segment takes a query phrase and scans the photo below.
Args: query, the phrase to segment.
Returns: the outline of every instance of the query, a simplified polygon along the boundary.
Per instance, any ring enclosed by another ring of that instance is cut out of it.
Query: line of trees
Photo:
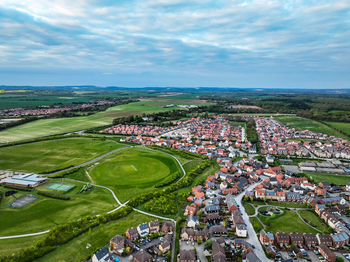
[[[52,198],[63,200],[68,200],[72,199],[70,197],[63,194],[53,192],[43,191],[37,190],[37,194],[40,195]]]

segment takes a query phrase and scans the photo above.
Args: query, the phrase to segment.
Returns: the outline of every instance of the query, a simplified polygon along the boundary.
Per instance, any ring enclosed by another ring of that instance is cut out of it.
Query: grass
[[[194,169],[202,163],[202,160],[190,160],[190,161],[184,164],[183,165],[184,168],[186,172],[188,172]]]
[[[106,111],[100,112],[89,116],[64,118],[44,119],[35,121],[11,128],[0,132],[0,142],[4,143],[36,138],[46,136],[72,132],[112,124],[113,119],[115,118],[140,114],[174,110],[174,108],[164,108],[163,106],[170,103],[168,102],[142,101],[144,102],[136,102],[128,104],[120,105],[108,108]],[[174,102],[173,104],[187,104],[185,103],[178,103]]]
[[[17,209],[8,207],[9,203],[13,202],[14,198],[12,197],[5,197],[0,206],[0,228],[1,236],[24,234],[44,231],[51,228],[53,226],[82,216],[99,214],[114,209],[117,205],[110,192],[105,189],[95,187],[90,191],[78,194],[83,185],[82,183],[67,181],[65,183],[77,185],[74,189],[65,194],[73,197],[69,200],[62,200],[50,198],[38,195],[34,192],[28,192],[31,194],[37,195],[38,199],[23,208]],[[20,190],[16,195],[17,198],[28,193]],[[49,181],[60,183],[61,181],[57,179]],[[6,189],[0,186],[0,189],[5,191]],[[44,185],[39,188],[45,189],[45,185]]]
[[[78,261],[82,261],[90,257],[94,251],[100,248],[109,243],[109,240],[114,236],[118,234],[124,234],[127,229],[142,223],[154,220],[154,218],[135,212],[133,212],[127,216],[116,221],[110,222],[106,224],[97,227],[91,230],[91,233],[87,232],[81,235],[67,243],[59,247],[55,250],[42,258],[37,260],[42,262],[49,261],[74,262]],[[92,246],[87,249],[86,246],[88,242]]]
[[[44,235],[40,235],[38,236],[26,237],[22,238],[8,239],[0,240],[0,254],[3,255],[13,254],[19,251],[25,247],[32,245],[32,244],[40,239]]]
[[[304,220],[318,229],[324,233],[331,233],[328,226],[324,222],[319,216],[312,211],[306,210],[300,210],[299,213]]]
[[[289,208],[305,208],[308,207],[304,204],[292,202],[279,202],[267,201],[266,203],[272,206],[284,207]]]
[[[153,190],[155,185],[163,181],[168,176],[174,172],[181,171],[176,161],[169,156],[161,152],[152,151],[145,148],[137,147],[123,150],[122,152],[117,152],[100,163],[91,168],[89,172],[95,184],[103,185],[111,188],[116,194],[121,201],[126,201],[138,194]]]
[[[246,211],[249,216],[252,215],[256,214],[255,213],[255,210],[253,206],[247,203],[244,203],[243,205]]]
[[[336,129],[340,130],[345,133],[349,136],[350,136],[350,123],[336,122],[327,122],[325,123],[335,128]]]
[[[250,218],[250,222],[251,222],[256,233],[259,233],[263,228],[262,224],[260,222],[257,217],[250,217],[249,220]]]
[[[350,181],[350,176],[346,175],[327,174],[323,173],[304,173],[304,175],[308,178],[313,180],[315,184],[316,183],[323,182],[328,182],[332,184],[341,185],[345,185],[349,183]]]
[[[90,138],[76,137],[74,138],[69,138],[44,141],[13,146],[0,148],[0,170],[10,170],[30,172],[41,173],[48,173],[52,171],[62,169],[82,163],[108,152],[114,149],[124,147],[124,144],[119,144],[113,141],[97,138]]]
[[[260,220],[267,226],[265,230],[271,232],[275,233],[278,232],[284,232],[289,233],[293,232],[300,233],[318,233],[318,232],[309,226],[304,223],[297,215],[295,212],[287,210],[283,210],[286,211],[280,216],[274,217],[276,218],[271,218],[260,215],[259,216]]]
[[[310,130],[310,131],[322,133],[339,137],[347,138],[344,135],[332,128],[324,124],[317,121],[300,117],[294,116],[274,116],[275,119],[290,127],[290,128],[294,128],[298,130]]]

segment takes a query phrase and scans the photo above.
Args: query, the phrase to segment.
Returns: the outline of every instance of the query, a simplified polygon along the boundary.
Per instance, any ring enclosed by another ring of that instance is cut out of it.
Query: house
[[[195,215],[197,212],[197,207],[194,205],[187,205],[185,209],[184,215]]]
[[[294,244],[300,246],[304,244],[304,239],[303,234],[297,233],[292,233],[288,236],[290,236],[291,244]]]
[[[286,233],[279,233],[279,232],[275,234],[275,238],[276,244],[280,246],[281,247],[285,246],[289,246],[290,244],[290,238],[288,234]]]
[[[259,236],[260,241],[263,245],[267,246],[268,245],[273,245],[275,238],[274,240],[274,236],[273,234],[269,232],[265,232],[264,230],[261,230]]]
[[[151,234],[157,232],[159,232],[159,221],[157,220],[153,220],[155,221],[150,221],[149,224],[149,233]]]
[[[236,233],[238,237],[245,237],[243,238],[247,237],[248,232],[247,231],[247,226],[244,224],[239,224],[237,225],[236,226]]]
[[[133,261],[136,262],[148,262],[152,261],[152,257],[148,252],[144,250],[141,250],[139,251],[133,255]]]
[[[219,224],[222,220],[223,219],[219,214],[215,213],[209,213],[211,214],[207,214],[205,218],[205,221],[210,224]]]
[[[199,218],[198,216],[194,216],[190,215],[189,217],[188,215],[187,222],[187,226],[190,227],[194,228],[198,226],[199,224]]]
[[[137,228],[134,227],[129,229],[126,232],[126,236],[129,240],[134,241],[138,239],[139,237],[138,231]]]
[[[231,195],[226,195],[226,202],[228,209],[229,212],[231,212],[238,209],[237,204],[233,196]]]
[[[171,233],[175,230],[174,229],[175,226],[173,221],[164,221],[162,224],[161,231],[164,233]]]
[[[158,247],[160,251],[164,254],[168,252],[170,250],[171,246],[172,239],[172,235],[168,234],[166,234],[163,238],[163,239],[159,245]]]
[[[333,242],[331,236],[327,234],[318,234],[320,233],[316,234],[316,237],[318,241],[318,244],[321,245],[321,244],[325,245],[329,247],[333,245]]]
[[[107,247],[103,247],[103,248],[97,251],[92,257],[92,262],[109,262],[110,260],[110,255],[108,250]]]
[[[215,225],[210,228],[210,233],[214,236],[226,236],[228,235],[228,231],[227,230],[224,226],[220,225]]]
[[[148,223],[145,223],[138,225],[137,230],[140,236],[140,237],[144,237],[148,235],[149,233],[149,228]]]
[[[324,244],[320,244],[318,248],[319,251],[321,255],[327,259],[327,261],[334,262],[336,261],[336,257],[334,253],[325,245]]]
[[[341,232],[339,233],[331,234],[331,237],[333,241],[333,246],[337,248],[339,247],[343,247],[343,246],[348,244],[349,242],[349,237],[345,232]]]
[[[180,250],[180,254],[178,256],[178,262],[196,262],[196,255],[194,250]]]
[[[218,213],[220,210],[220,206],[218,205],[208,205],[210,206],[206,206],[205,210],[207,214],[212,213]]]
[[[318,242],[316,235],[311,233],[305,233],[303,234],[304,238],[305,245],[309,246],[307,247],[310,248],[315,246],[319,243]]]
[[[226,261],[226,256],[224,247],[221,245],[215,240],[212,243],[212,260],[215,261]]]
[[[123,250],[125,246],[125,238],[120,235],[115,235],[110,241],[111,250],[115,252],[120,255],[123,253]]]
[[[261,261],[256,255],[253,251],[249,251],[251,252],[247,253],[246,257],[246,261],[249,262],[261,262]]]

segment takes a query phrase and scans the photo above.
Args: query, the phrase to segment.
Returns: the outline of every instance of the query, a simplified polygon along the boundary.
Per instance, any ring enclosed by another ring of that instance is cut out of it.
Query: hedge
[[[44,191],[37,191],[38,195],[42,195],[44,196],[53,198],[58,199],[64,200],[68,200],[72,199],[70,197],[59,193]]]

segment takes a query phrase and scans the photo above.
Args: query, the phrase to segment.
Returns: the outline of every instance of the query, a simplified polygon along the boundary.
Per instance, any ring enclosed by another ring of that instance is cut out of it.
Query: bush
[[[161,196],[157,198],[154,198],[147,202],[144,206],[148,211],[160,214],[175,214],[177,213],[176,202],[176,195],[177,194],[173,193],[165,196]]]
[[[44,191],[37,191],[38,195],[42,195],[44,196],[53,198],[57,199],[66,200],[70,200],[70,197],[59,193]]]
[[[173,183],[181,177],[181,174],[179,172],[175,172],[169,176],[165,181],[155,185],[155,188],[159,188],[167,186]]]

